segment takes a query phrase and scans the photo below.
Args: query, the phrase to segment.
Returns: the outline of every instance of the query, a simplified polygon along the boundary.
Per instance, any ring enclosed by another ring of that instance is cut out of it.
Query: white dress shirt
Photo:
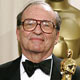
[[[28,77],[27,73],[26,73],[22,64],[22,62],[25,62],[25,60],[29,60],[22,54],[22,56],[20,64],[20,76],[21,80],[50,80],[51,76],[51,74],[49,75],[47,75],[39,69],[37,69],[31,77]],[[52,54],[51,56],[46,59],[52,59]],[[53,70],[51,68],[50,73],[53,73],[51,71]],[[53,64],[53,60],[52,62],[51,66]]]

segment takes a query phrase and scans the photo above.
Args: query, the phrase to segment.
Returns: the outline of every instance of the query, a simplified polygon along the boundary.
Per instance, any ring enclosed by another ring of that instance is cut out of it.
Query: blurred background
[[[18,45],[16,35],[16,17],[19,12],[20,12],[23,7],[23,5],[24,7],[26,2],[26,4],[30,1],[32,0],[0,0],[0,64],[10,61],[18,57],[19,55],[18,49]],[[69,3],[73,6],[79,10],[80,10],[80,0],[69,0]]]

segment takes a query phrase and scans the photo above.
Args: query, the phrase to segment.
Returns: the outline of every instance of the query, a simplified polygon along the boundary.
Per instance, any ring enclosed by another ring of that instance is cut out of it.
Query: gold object
[[[73,54],[73,60],[74,58],[77,62],[79,66],[80,64],[79,60],[80,62],[80,10],[79,10],[75,8],[69,4],[68,0],[46,0],[46,2],[50,4],[55,11],[59,12],[60,15],[62,20],[60,32],[60,36],[64,38],[64,40],[66,43],[68,47],[68,48],[72,49],[74,53]],[[62,58],[63,57],[63,53],[65,54],[66,52],[64,53],[64,49],[62,50],[62,49],[61,44],[60,46],[60,42],[58,46],[57,44],[56,47],[59,46],[59,48],[56,48],[54,47],[56,51],[57,51],[61,50],[60,52],[62,52],[58,54],[59,53],[55,52],[56,55],[57,53],[57,56],[61,57]],[[53,52],[54,54],[54,51]],[[65,59],[65,56],[64,57]]]
[[[58,42],[55,46],[53,51],[55,56],[62,58],[64,58],[68,55],[67,54],[68,47],[63,37],[61,36],[59,36],[59,38]],[[58,50],[57,51],[57,49],[58,49]],[[64,53],[66,54],[63,54]]]
[[[67,58],[62,60],[61,65],[61,69],[62,79],[60,80],[71,80],[72,78],[73,73],[74,74],[76,70],[76,65],[77,67],[75,60],[72,59],[73,51],[70,49],[69,49],[67,54]]]

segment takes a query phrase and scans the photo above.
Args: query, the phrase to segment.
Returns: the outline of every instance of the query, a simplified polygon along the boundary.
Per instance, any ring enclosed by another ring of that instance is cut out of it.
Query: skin
[[[51,34],[49,34],[45,33],[41,30],[40,25],[37,25],[36,29],[35,30],[30,32],[31,31],[24,31],[23,27],[22,26],[21,24],[21,28],[16,30],[17,38],[20,43],[22,49],[22,53],[31,61],[36,63],[40,62],[48,57],[52,54],[54,46],[56,43],[58,39],[59,33],[55,28]],[[56,14],[49,8],[48,10],[45,8],[46,6],[39,4],[37,5],[32,5],[27,8],[23,13],[22,17],[22,21],[23,21],[28,18],[30,18],[38,20],[49,20],[54,22],[55,25],[56,23],[56,19],[55,21],[56,17],[55,19]]]

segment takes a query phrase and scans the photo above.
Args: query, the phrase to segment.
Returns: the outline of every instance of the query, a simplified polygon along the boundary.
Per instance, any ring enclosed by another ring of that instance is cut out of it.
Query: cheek
[[[54,45],[56,37],[55,34],[49,34],[51,35],[47,35],[46,40],[46,44],[48,45],[51,44],[49,45]]]
[[[28,32],[26,32],[22,30],[20,34],[20,43],[24,45],[27,45],[30,38],[30,33]]]

